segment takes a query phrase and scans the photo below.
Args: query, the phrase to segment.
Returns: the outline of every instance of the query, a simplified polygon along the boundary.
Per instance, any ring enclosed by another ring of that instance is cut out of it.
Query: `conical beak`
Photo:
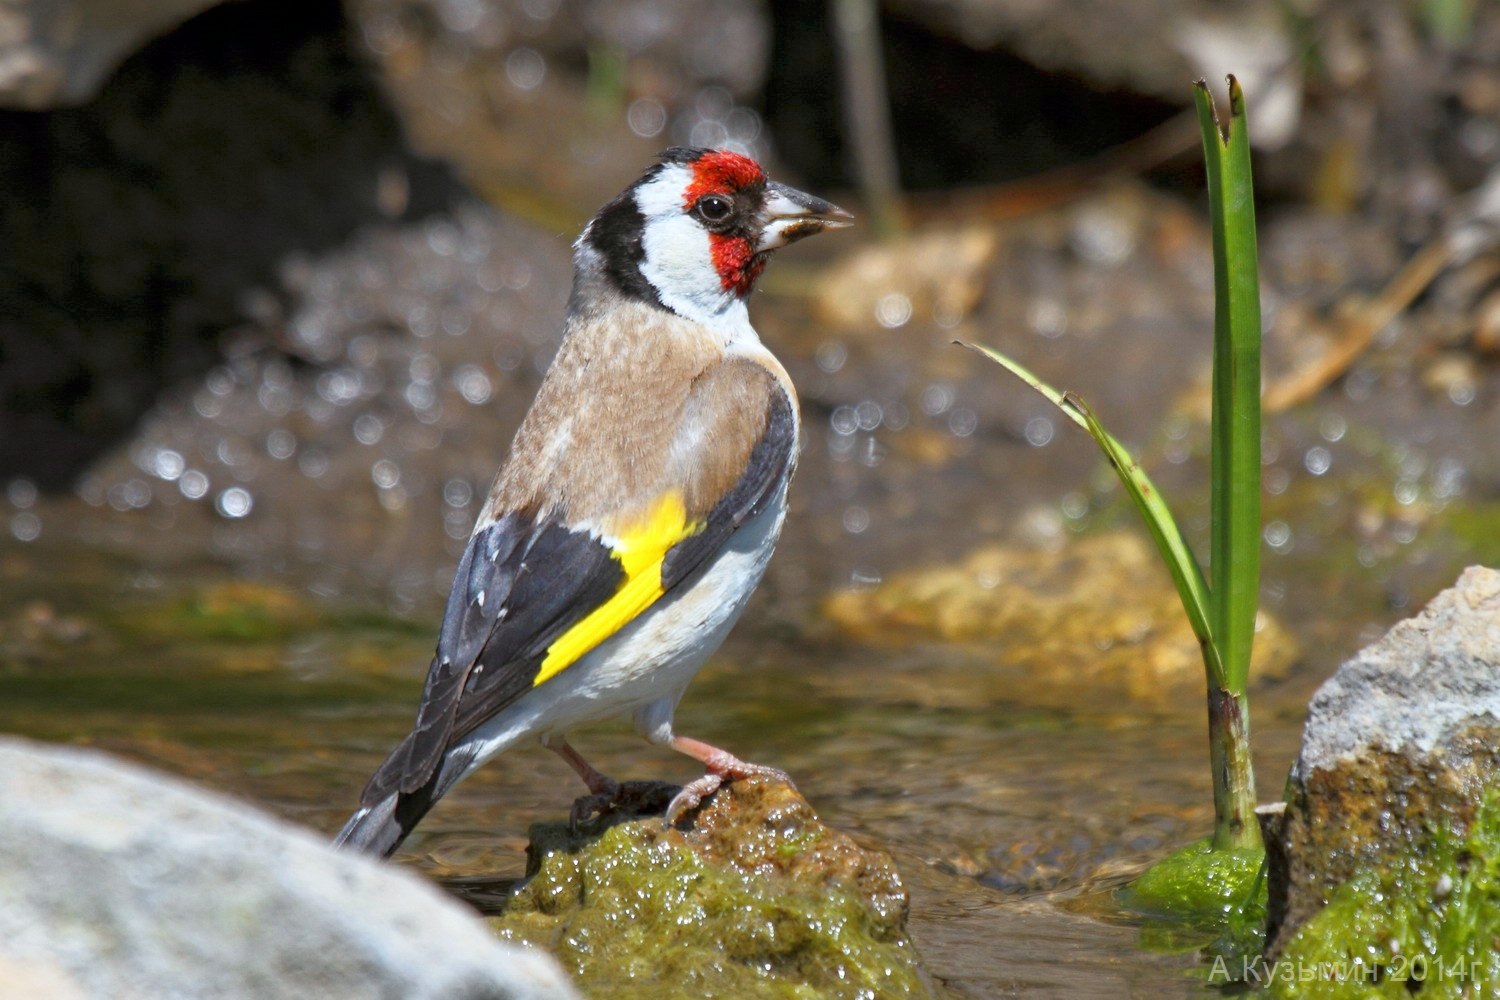
[[[762,233],[756,248],[758,252],[769,252],[826,229],[841,228],[852,225],[854,218],[850,213],[824,200],[775,182],[767,184],[765,201],[761,214],[763,221]]]

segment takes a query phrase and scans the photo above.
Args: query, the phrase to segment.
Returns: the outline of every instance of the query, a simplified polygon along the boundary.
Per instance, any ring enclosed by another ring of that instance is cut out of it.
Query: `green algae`
[[[559,825],[534,827],[529,879],[515,891],[503,915],[490,920],[498,936],[547,951],[572,973],[585,995],[621,1000],[720,997],[774,1000],[825,998],[922,998],[934,996],[904,930],[907,901],[887,855],[857,847],[848,838],[817,823],[810,810],[799,816],[774,804],[754,821],[715,826],[714,819],[698,819],[692,831],[664,831],[655,817],[613,825],[596,839],[578,838]]]
[[[309,631],[326,624],[326,613],[293,589],[270,585],[231,581],[192,589],[158,601],[120,609],[115,617],[117,626],[136,638],[233,642],[255,642],[272,640]]]
[[[1265,852],[1246,848],[1213,849],[1212,838],[1204,838],[1161,859],[1116,894],[1117,903],[1145,918],[1141,934],[1143,947],[1161,951],[1202,950],[1209,956],[1235,961],[1258,956],[1264,946],[1267,890],[1263,871]]]
[[[1491,566],[1500,565],[1500,502],[1454,503],[1444,512],[1443,524],[1447,531],[1457,542],[1466,562]]]
[[[1488,789],[1467,832],[1450,825],[1431,829],[1427,843],[1389,864],[1364,866],[1332,894],[1327,905],[1298,929],[1276,961],[1252,966],[1256,980],[1270,984],[1270,995],[1279,998],[1391,998],[1416,996],[1441,1000],[1500,996],[1500,787]]]
[[[433,628],[429,623],[408,621],[361,606],[342,608],[327,604],[296,588],[245,581],[222,581],[183,589],[157,600],[123,603],[102,616],[113,627],[135,640],[179,643],[183,641],[250,644],[276,641],[318,633],[379,633],[395,638],[428,637]]]

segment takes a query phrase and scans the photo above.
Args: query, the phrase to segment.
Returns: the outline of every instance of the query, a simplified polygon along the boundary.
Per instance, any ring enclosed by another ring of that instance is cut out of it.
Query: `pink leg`
[[[596,795],[613,795],[618,789],[617,783],[594,768],[561,736],[553,736],[543,739],[543,745],[563,758],[575,771],[587,786],[590,792]]]
[[[615,802],[620,792],[620,785],[593,767],[561,735],[542,739],[543,745],[563,758],[585,783],[591,793],[576,799],[570,811],[569,824],[571,830],[576,831],[595,814],[603,815]]]
[[[623,814],[627,816],[648,816],[661,808],[661,804],[677,788],[661,781],[616,781],[597,771],[561,736],[551,736],[540,743],[567,763],[588,788],[589,793],[573,802],[573,810],[568,815],[568,828],[575,834],[594,818],[603,819],[611,814]]]
[[[791,784],[791,780],[786,773],[776,768],[744,762],[726,751],[692,738],[674,735],[668,744],[674,749],[703,763],[708,771],[705,775],[685,785],[668,806],[664,819],[668,826],[674,825],[683,814],[698,807],[703,799],[718,789],[726,779],[732,781],[754,776],[766,776]]]

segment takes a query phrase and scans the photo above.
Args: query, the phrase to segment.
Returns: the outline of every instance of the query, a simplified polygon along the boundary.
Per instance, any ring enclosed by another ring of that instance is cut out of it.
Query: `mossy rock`
[[[728,785],[675,829],[665,829],[658,815],[618,822],[597,835],[582,835],[559,823],[533,827],[527,877],[492,924],[499,937],[545,949],[571,971],[585,995],[615,1000],[691,998],[922,998],[934,995],[904,928],[909,901],[892,859],[821,823],[805,800],[785,782],[755,777]]]
[[[1326,906],[1297,929],[1274,963],[1254,967],[1260,980],[1270,983],[1270,995],[1279,998],[1422,998],[1426,1000],[1459,1000],[1495,996],[1500,986],[1500,786],[1499,782],[1486,792],[1470,824],[1455,816],[1434,826],[1422,848],[1390,862],[1364,866],[1332,894]]]
[[[1412,618],[1397,624],[1381,639],[1345,662],[1314,696],[1283,812],[1266,826],[1270,857],[1268,951],[1273,958],[1345,888],[1360,878],[1381,878],[1425,864],[1445,839],[1468,837],[1487,789],[1500,788],[1500,572],[1474,566]]]
[[[1117,903],[1143,917],[1142,942],[1149,948],[1166,951],[1203,950],[1209,955],[1234,959],[1261,954],[1266,912],[1265,851],[1241,848],[1214,849],[1209,837],[1168,854],[1115,894]]]

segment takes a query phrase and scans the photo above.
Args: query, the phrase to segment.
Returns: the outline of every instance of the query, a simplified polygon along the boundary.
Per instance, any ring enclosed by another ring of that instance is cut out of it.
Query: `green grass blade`
[[[1105,430],[1087,404],[1074,394],[1059,392],[1014,360],[984,345],[962,344],[999,364],[1043,395],[1073,421],[1090,434],[1103,451],[1144,520],[1175,585],[1194,632],[1203,648],[1206,667],[1217,676],[1213,679],[1223,685],[1223,668],[1212,640],[1208,594],[1200,566],[1184,539],[1166,503],[1150,478],[1115,438]]]
[[[1162,495],[1146,473],[1117,440],[1104,429],[1091,409],[1081,398],[1068,392],[1063,399],[1069,408],[1082,414],[1086,429],[1103,450],[1144,520],[1172,577],[1195,635],[1203,648],[1205,663],[1217,682],[1223,683],[1224,672],[1213,637],[1208,591],[1200,565],[1188,546]]]
[[[1009,357],[987,346],[959,341],[953,342],[974,351],[1001,365],[1045,397],[1081,428],[1088,430],[1088,423],[1082,413],[1070,407],[1066,400],[1065,394],[1051,387],[1028,369]]]
[[[1221,129],[1207,85],[1200,81],[1194,89],[1205,154],[1214,249],[1216,302],[1214,336],[1211,496],[1210,622],[1224,670],[1226,690],[1241,694],[1246,690],[1259,592],[1261,444],[1260,407],[1260,351],[1261,329],[1255,224],[1249,147],[1243,96],[1237,80],[1229,78],[1230,116]]]

